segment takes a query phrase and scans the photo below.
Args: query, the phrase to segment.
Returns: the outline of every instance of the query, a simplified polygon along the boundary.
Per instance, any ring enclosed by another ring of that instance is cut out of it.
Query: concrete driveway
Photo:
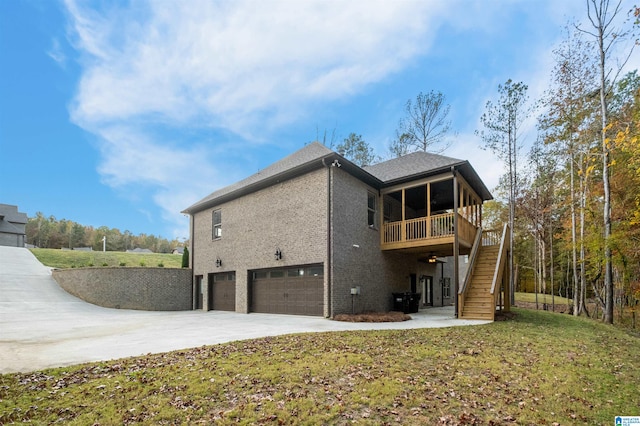
[[[53,279],[49,268],[42,265],[28,249],[0,246],[0,373],[25,372],[95,361],[100,361],[248,339],[294,333],[349,330],[402,329],[472,325],[488,323],[484,321],[453,319],[453,308],[434,308],[412,315],[413,320],[397,323],[345,323],[317,317],[259,314],[244,314],[215,311],[156,312],[109,309],[87,303],[65,292]]]

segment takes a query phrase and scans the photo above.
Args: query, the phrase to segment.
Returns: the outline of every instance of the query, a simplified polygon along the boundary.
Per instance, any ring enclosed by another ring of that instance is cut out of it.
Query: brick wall
[[[421,264],[417,260],[417,256],[404,253],[381,251],[380,246],[380,218],[383,213],[377,204],[376,226],[371,229],[368,225],[367,197],[370,191],[380,198],[379,192],[342,170],[334,170],[332,185],[333,200],[332,204],[333,226],[332,232],[333,276],[332,315],[343,313],[375,311],[383,312],[391,310],[393,306],[392,293],[410,291],[410,273],[422,273]],[[351,292],[352,287],[360,287],[360,294],[352,297]]]
[[[54,270],[52,275],[61,287],[71,294],[93,304],[109,308],[162,311],[192,310],[192,273],[191,269],[163,268],[111,267],[100,267],[98,268],[83,268],[59,270]]]
[[[203,276],[203,309],[207,310],[208,273],[236,272],[236,312],[249,313],[249,273],[258,269],[315,264],[326,264],[327,168],[322,168],[290,180],[285,181],[248,195],[196,213],[193,218],[193,246],[192,255],[194,274]],[[218,209],[222,211],[222,237],[216,240],[212,239],[212,212]],[[282,260],[276,260],[274,255],[278,248],[282,253]],[[222,261],[222,267],[216,267],[216,258]],[[325,296],[327,292],[326,272],[325,274]]]

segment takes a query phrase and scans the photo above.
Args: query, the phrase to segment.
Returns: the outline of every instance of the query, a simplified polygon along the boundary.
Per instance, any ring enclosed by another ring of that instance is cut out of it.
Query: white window
[[[373,192],[368,192],[368,226],[372,228],[376,226],[376,214],[377,198],[376,194],[372,193]]]
[[[212,222],[212,230],[213,228],[212,236],[214,240],[216,239],[220,239],[221,237],[221,230],[222,226],[221,211],[220,209],[213,211]]]

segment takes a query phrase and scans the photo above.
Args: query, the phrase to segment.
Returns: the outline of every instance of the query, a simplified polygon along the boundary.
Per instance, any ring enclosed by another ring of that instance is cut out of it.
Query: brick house
[[[452,305],[465,296],[456,298],[457,282],[463,287],[468,258],[476,260],[472,248],[479,245],[483,202],[493,197],[468,161],[420,152],[361,168],[319,143],[314,142],[246,179],[216,191],[184,210],[190,217],[190,261],[194,276],[194,309],[312,315],[331,317],[343,313],[392,310],[397,302],[392,293],[420,293],[419,306]]]

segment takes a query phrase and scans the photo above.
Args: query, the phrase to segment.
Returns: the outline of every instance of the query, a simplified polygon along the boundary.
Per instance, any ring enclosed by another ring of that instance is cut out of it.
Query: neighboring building
[[[5,204],[0,204],[0,245],[4,246],[25,247],[26,239],[26,233],[25,228],[28,221],[27,214],[18,212],[17,206]]]
[[[183,255],[184,251],[184,247],[180,246],[178,247],[177,247],[172,250],[172,254]]]
[[[140,248],[138,247],[134,249],[129,249],[125,251],[128,253],[149,254],[154,253],[152,250],[144,248]]]
[[[456,247],[461,259],[470,252],[482,219],[482,203],[492,196],[469,162],[439,155],[417,152],[368,167],[361,168],[321,144],[314,142],[246,179],[212,193],[185,210],[190,216],[190,262],[194,276],[194,309],[313,315],[331,317],[343,313],[391,310],[394,306],[393,293],[407,292],[420,293],[420,306],[452,305],[456,299],[456,276],[461,283],[465,261],[454,262]],[[458,233],[453,229],[457,221]]]

